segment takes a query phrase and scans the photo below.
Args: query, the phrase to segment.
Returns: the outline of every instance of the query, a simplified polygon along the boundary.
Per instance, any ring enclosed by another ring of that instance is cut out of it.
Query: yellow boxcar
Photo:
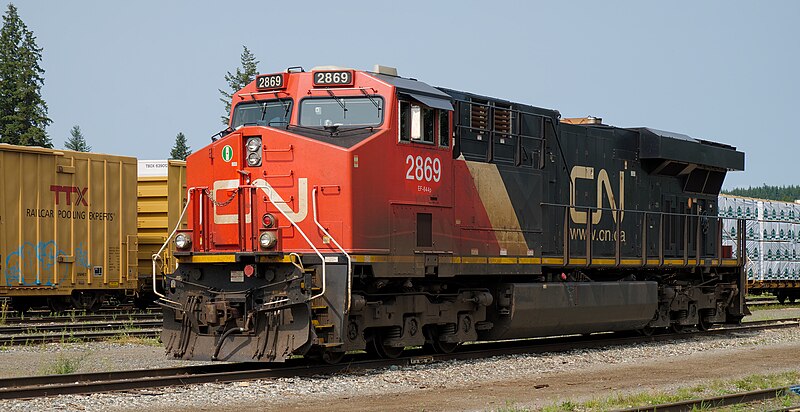
[[[176,226],[186,200],[186,167],[184,161],[174,160],[138,160],[138,183],[137,222],[139,250],[138,255],[138,268],[141,288],[136,305],[144,306],[152,302],[152,255],[157,253]],[[176,265],[172,255],[175,246],[171,243],[162,252],[156,270],[159,275],[172,273]],[[184,229],[186,225],[185,220],[181,224]]]
[[[22,310],[33,305],[48,304],[57,311],[71,306],[93,310],[99,307],[105,297],[132,295],[138,287],[136,213],[136,194],[137,160],[130,157],[0,144],[0,274],[0,297],[10,297],[16,309]]]

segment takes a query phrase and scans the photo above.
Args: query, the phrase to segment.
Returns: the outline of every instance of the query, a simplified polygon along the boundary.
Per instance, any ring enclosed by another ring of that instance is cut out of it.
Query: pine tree
[[[52,121],[47,116],[47,106],[41,95],[41,88],[44,82],[44,71],[40,65],[43,49],[37,46],[35,37],[20,18],[14,5],[10,3],[3,18],[3,25],[0,31],[0,142],[32,146],[52,147],[52,143],[45,130]]]
[[[225,104],[225,115],[221,117],[223,124],[229,125],[229,116],[231,108],[231,101],[233,94],[254,80],[258,73],[257,66],[259,62],[246,46],[243,46],[243,51],[240,58],[241,62],[241,67],[236,69],[235,73],[227,72],[225,79],[231,91],[218,90],[224,96],[219,99]]]
[[[182,132],[179,132],[176,137],[174,145],[170,153],[170,159],[182,160],[186,160],[186,157],[192,153],[190,148],[187,144],[187,140]]]
[[[65,143],[65,148],[69,150],[77,151],[82,152],[87,152],[91,151],[91,146],[88,145],[78,125],[74,125],[70,131],[71,136]]]

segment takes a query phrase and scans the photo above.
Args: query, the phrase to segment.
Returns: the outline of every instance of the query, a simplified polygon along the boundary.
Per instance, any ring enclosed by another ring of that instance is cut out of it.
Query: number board
[[[313,73],[313,82],[314,86],[349,86],[353,85],[353,71],[349,70],[345,71],[318,71]]]
[[[257,89],[262,90],[282,89],[285,88],[285,79],[284,77],[285,73],[276,73],[278,74],[260,75],[256,77],[256,85]]]

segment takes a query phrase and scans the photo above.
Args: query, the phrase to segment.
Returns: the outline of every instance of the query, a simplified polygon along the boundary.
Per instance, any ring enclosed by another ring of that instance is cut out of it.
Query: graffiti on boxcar
[[[39,243],[26,242],[6,257],[5,266],[5,275],[6,285],[33,286],[40,285],[53,286],[53,276],[59,256],[67,256],[67,253],[59,249],[55,241],[37,242]],[[88,261],[88,254],[81,243],[75,249],[75,264],[81,268],[92,267]],[[59,282],[63,281],[70,275],[70,270],[66,268],[60,273]],[[36,272],[38,271],[40,283],[37,283]]]

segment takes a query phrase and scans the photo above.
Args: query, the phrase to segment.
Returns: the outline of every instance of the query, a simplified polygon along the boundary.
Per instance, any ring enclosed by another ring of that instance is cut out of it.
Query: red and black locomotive
[[[366,350],[384,357],[397,357],[406,346],[425,345],[438,352],[449,352],[463,342],[606,331],[698,327],[738,321],[745,315],[742,240],[736,250],[723,248],[716,200],[727,171],[744,169],[744,154],[730,146],[654,129],[611,127],[594,118],[563,119],[557,111],[428,85],[379,66],[373,72],[327,67],[262,75],[233,96],[230,128],[225,135],[187,158],[188,228],[175,236],[179,267],[165,282],[163,341],[169,353],[181,358],[280,362],[293,355],[318,356],[334,362],[347,351]]]

